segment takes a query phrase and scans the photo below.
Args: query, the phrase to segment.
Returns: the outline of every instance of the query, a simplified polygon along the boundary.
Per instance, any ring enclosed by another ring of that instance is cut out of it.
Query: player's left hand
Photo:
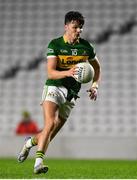
[[[97,97],[97,95],[98,91],[96,87],[92,87],[88,90],[86,91],[89,92],[89,98],[92,100],[96,101]]]

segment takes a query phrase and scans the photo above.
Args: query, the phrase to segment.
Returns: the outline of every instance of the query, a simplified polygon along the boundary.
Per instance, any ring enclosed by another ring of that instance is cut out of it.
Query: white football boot
[[[21,163],[25,161],[29,154],[31,148],[27,148],[26,145],[26,141],[32,137],[29,137],[25,139],[25,143],[19,154],[18,158],[17,158],[19,163]]]

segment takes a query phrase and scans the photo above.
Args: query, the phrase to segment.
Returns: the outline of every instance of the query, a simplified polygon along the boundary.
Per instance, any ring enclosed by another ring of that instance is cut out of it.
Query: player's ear
[[[68,25],[66,23],[64,26],[65,32],[68,28]]]

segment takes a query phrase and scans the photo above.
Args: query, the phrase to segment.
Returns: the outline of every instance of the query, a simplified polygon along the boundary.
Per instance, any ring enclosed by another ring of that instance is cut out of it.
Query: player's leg
[[[52,129],[49,134],[49,138],[47,139],[45,144],[45,148],[42,148],[46,150],[50,141],[55,137],[58,132],[62,127],[66,121],[71,111],[71,110],[74,106],[74,101],[70,102],[66,101],[64,95],[66,93],[66,89],[62,88],[60,93],[60,91],[57,93],[60,94],[59,99],[60,99],[59,102],[62,98],[62,101],[60,102],[65,102],[60,104],[63,104],[59,106],[59,110],[58,115],[56,112],[56,117],[52,119],[54,119],[54,124]],[[26,144],[27,144],[27,148],[30,148],[38,143],[44,131],[43,131],[39,133],[34,137],[28,140]],[[40,173],[45,172],[48,170],[43,164],[43,161],[44,160],[38,160],[36,161],[40,164],[39,165],[38,168],[34,168],[34,172],[36,173]],[[38,150],[37,155],[42,159],[43,159],[44,153],[40,151],[40,153]],[[45,110],[44,111],[44,119],[46,119]],[[43,101],[44,105],[46,101]],[[61,92],[63,92],[62,96],[61,93]],[[35,167],[36,165],[37,163],[35,163]],[[25,155],[27,154],[28,156],[27,152]],[[42,163],[40,163],[39,162],[42,162]],[[44,107],[43,109],[45,109]],[[52,98],[51,99],[52,101]],[[55,110],[54,111],[55,113]],[[47,117],[48,119],[48,116]]]
[[[38,142],[38,150],[36,153],[36,159],[34,167],[34,173],[43,173],[47,172],[48,168],[48,167],[43,165],[43,160],[44,154],[46,151],[48,147],[50,141],[55,137],[58,132],[62,127],[66,121],[71,111],[75,104],[75,101],[69,102],[67,101],[59,107],[58,105],[54,103],[49,101],[45,101],[43,104],[43,108],[45,123],[43,131],[42,131],[37,140]]]
[[[25,159],[26,161],[26,157],[27,158],[31,148],[36,145],[37,145],[39,137],[40,135],[41,137],[41,132],[39,133],[33,137],[30,137],[26,138],[25,143],[22,148],[21,151],[20,151],[17,159],[19,160],[17,161],[21,163],[24,162]],[[45,86],[43,90],[42,97],[41,105],[42,105],[46,98],[46,95],[52,93],[50,94],[54,94],[55,89],[55,87],[51,93],[50,91],[48,90],[52,88],[48,88],[48,86]]]
[[[34,168],[34,173],[45,173],[48,169],[49,168],[43,165],[43,161],[44,155],[47,149],[50,139],[51,134],[54,128],[55,122],[55,121],[57,118],[58,105],[56,103],[49,101],[44,101],[42,107],[43,105],[44,121],[44,127],[42,131],[39,135],[37,147],[36,158]]]
[[[67,120],[71,112],[75,105],[75,101],[73,98],[72,101],[68,102],[70,101],[67,101],[59,107],[59,113],[58,118],[55,122],[54,128],[51,134],[50,141],[55,137],[58,132],[63,126]]]
[[[37,145],[38,143],[38,139],[40,138],[41,134],[41,132],[39,132],[39,133],[32,137],[28,137],[25,139],[25,143],[20,153],[19,154],[18,158],[18,162],[20,162],[20,163],[24,161],[25,161],[29,154],[31,148]],[[62,118],[57,118],[59,119],[55,120],[54,125],[54,127],[51,133],[50,140],[50,141],[55,137],[58,132],[62,127],[66,121],[66,120]]]
[[[64,104],[59,107],[59,113],[57,117],[59,118],[55,119],[54,123],[54,127],[51,133],[49,141],[50,141],[55,137],[58,132],[62,127],[65,123],[70,114],[71,111],[75,104],[75,101],[73,100],[70,102],[68,102],[68,101],[64,103]],[[41,132],[39,133],[35,136],[28,139],[23,147],[21,152],[18,158],[19,163],[20,162],[23,162],[27,157],[31,148],[32,147],[36,145],[37,145],[38,141],[39,137],[40,139],[41,133]],[[46,148],[45,149],[46,151]]]
[[[62,128],[66,121],[66,119],[59,117],[58,118],[55,123],[54,128],[52,132],[50,137],[50,141],[54,140],[53,139],[57,134],[61,128]]]

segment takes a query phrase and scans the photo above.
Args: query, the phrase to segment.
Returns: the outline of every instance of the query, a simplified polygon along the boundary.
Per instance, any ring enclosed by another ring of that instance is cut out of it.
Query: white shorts
[[[61,86],[63,87],[49,86],[45,85],[43,91],[42,96],[42,100],[41,104],[45,101],[50,101],[55,103],[59,105],[59,116],[64,119],[67,119],[69,116],[72,109],[75,105],[75,101],[74,97],[71,101],[67,101],[67,97],[68,91],[65,87]]]

